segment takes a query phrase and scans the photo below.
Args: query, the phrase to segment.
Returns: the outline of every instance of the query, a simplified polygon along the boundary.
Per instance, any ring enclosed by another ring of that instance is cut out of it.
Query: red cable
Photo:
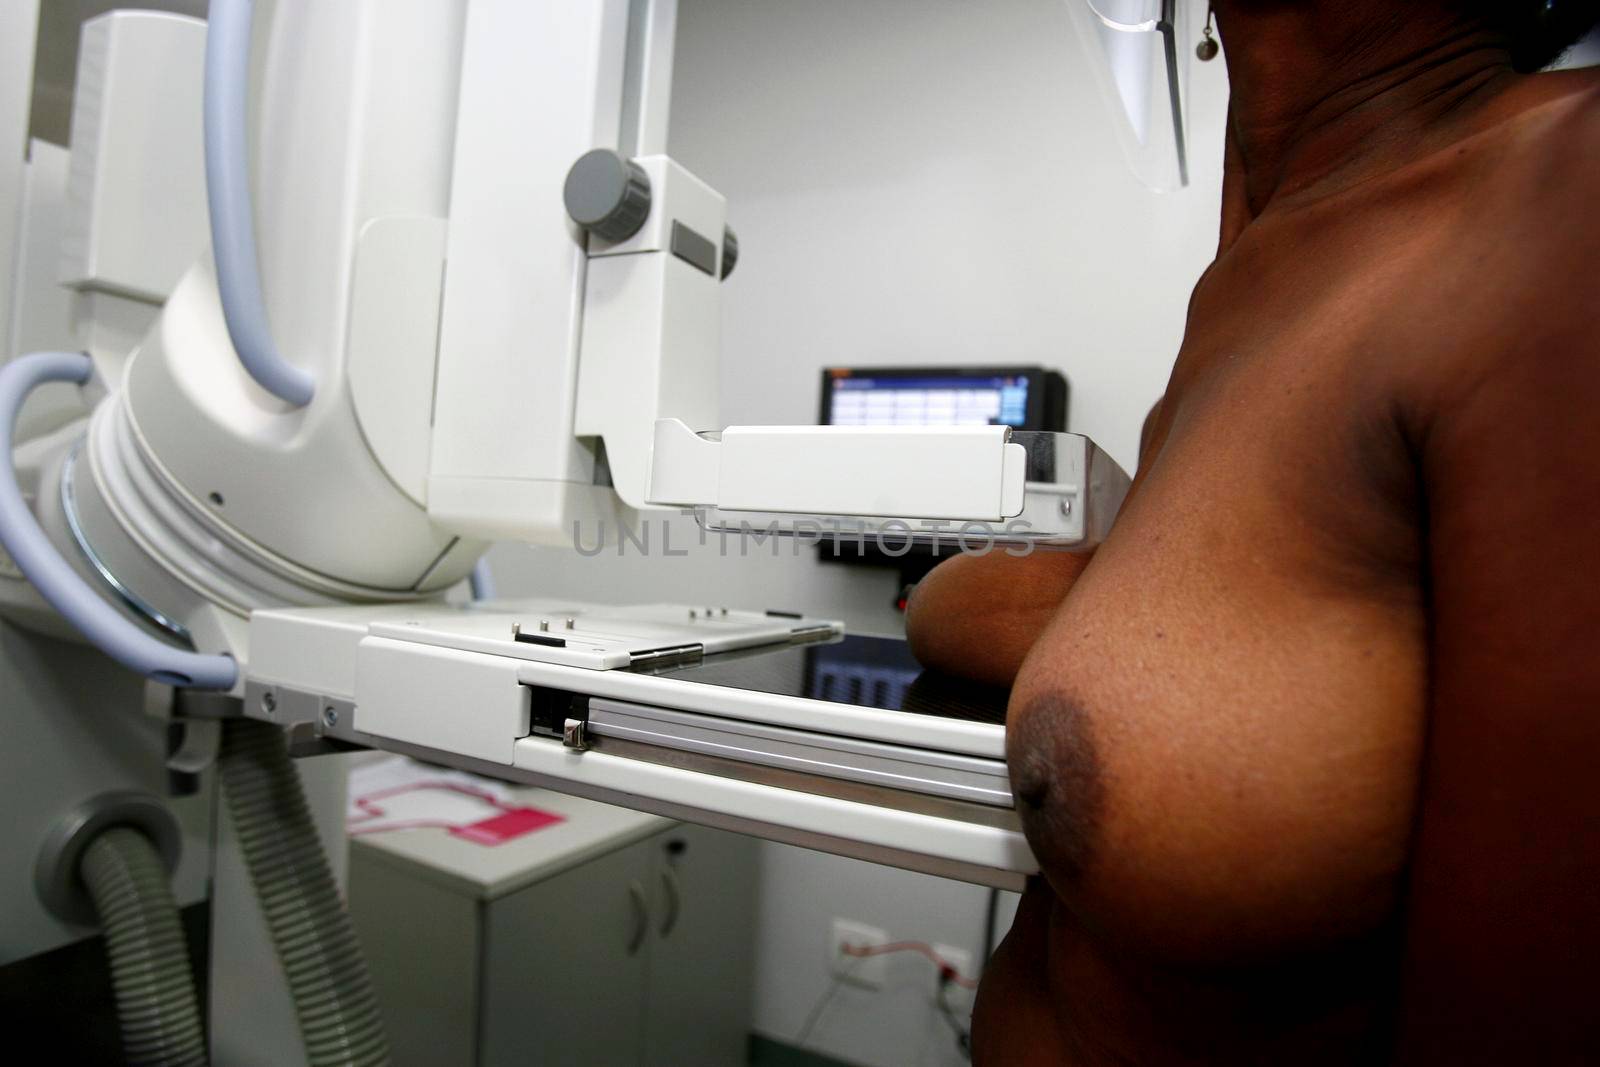
[[[947,960],[938,954],[931,945],[924,942],[903,941],[876,945],[860,946],[846,943],[841,950],[847,955],[861,958],[895,952],[908,951],[923,955],[938,967],[942,975],[948,975],[951,982],[967,989],[976,989],[978,984],[977,980],[965,977]]]

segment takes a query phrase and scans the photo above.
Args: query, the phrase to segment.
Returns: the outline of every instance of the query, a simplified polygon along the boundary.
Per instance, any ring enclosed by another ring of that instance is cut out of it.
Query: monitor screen
[[[1028,420],[1029,377],[1020,375],[885,376],[861,372],[833,377],[825,423],[844,426],[905,425],[1004,425],[1020,429]]]

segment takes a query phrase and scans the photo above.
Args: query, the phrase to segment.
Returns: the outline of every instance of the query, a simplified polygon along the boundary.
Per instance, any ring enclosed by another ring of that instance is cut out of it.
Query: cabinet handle
[[[662,882],[666,898],[666,908],[659,930],[660,936],[667,937],[675,927],[680,915],[681,896],[679,879],[672,868],[667,867],[662,870]]]
[[[645,890],[638,880],[630,883],[628,890],[633,911],[634,927],[627,944],[627,954],[631,956],[636,954],[641,947],[648,929],[648,906]]]

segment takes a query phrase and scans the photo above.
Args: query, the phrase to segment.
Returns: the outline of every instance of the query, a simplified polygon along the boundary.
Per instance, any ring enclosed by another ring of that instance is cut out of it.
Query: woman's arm
[[[914,654],[925,667],[959,677],[1009,687],[1026,655],[1092,557],[1092,552],[1072,553],[1040,549],[1022,558],[997,548],[984,556],[962,555],[941,563],[918,585],[907,608],[907,636]],[[1148,461],[1161,409],[1159,400],[1147,417],[1141,431],[1141,470]]]
[[[986,555],[962,555],[941,563],[917,587],[907,608],[907,636],[914,654],[924,666],[940,672],[1000,686],[1010,686],[1023,659],[1091,558],[1091,554],[1041,550],[1024,557],[1013,556],[998,548]]]
[[[1419,458],[1426,486],[1432,690],[1428,748],[1410,877],[1399,1061],[1408,1064],[1595,1062],[1600,1046],[1594,1001],[1594,971],[1600,952],[1600,792],[1600,576],[1600,322],[1581,269],[1574,268],[1570,293],[1553,288],[1548,308],[1537,308],[1504,339],[1501,356],[1464,358],[1439,375],[1437,413],[1426,426]],[[1550,325],[1572,322],[1565,338]]]

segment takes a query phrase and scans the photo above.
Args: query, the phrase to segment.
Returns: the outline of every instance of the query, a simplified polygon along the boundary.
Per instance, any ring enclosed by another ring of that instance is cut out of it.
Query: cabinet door
[[[644,842],[652,851],[652,923],[644,1048],[640,1063],[646,1067],[743,1065],[747,1062],[756,894],[756,841],[745,836],[684,824]]]
[[[484,939],[483,1026],[481,1063],[490,1067],[576,1065],[584,1067],[636,1067],[643,1053],[645,964],[653,931],[649,902],[654,843],[644,840],[487,904]]]

